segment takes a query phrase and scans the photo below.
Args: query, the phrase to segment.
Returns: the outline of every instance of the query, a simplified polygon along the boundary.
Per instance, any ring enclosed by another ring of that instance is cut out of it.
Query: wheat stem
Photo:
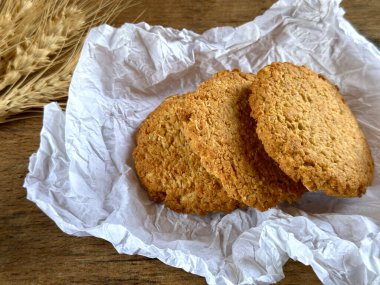
[[[74,7],[66,7],[59,15],[47,21],[46,25],[38,35],[33,42],[27,41],[16,48],[15,53],[8,61],[5,74],[0,77],[0,91],[6,87],[15,83],[23,76],[27,75],[42,67],[46,66],[50,61],[52,57],[64,47],[67,40],[83,27],[84,23],[83,17],[78,9]]]
[[[2,37],[0,41],[0,123],[20,118],[24,116],[9,117],[26,111],[25,116],[30,116],[30,109],[35,110],[36,107],[41,107],[48,102],[59,100],[66,98],[73,70],[77,62],[86,33],[90,27],[97,25],[113,18],[124,9],[135,5],[137,1],[129,0],[63,0],[59,1],[41,0],[0,0],[0,33]]]

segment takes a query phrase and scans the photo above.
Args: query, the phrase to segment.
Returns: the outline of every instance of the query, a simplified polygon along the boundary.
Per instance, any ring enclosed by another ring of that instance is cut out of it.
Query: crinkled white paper
[[[380,52],[357,32],[343,17],[344,12],[339,6],[339,0],[309,0],[303,1],[281,0],[261,16],[237,28],[228,27],[214,28],[200,35],[188,30],[181,31],[145,24],[127,24],[117,29],[104,25],[90,31],[71,83],[66,114],[54,103],[46,105],[39,151],[30,158],[29,173],[26,178],[27,197],[34,202],[66,233],[79,236],[92,235],[110,241],[119,253],[136,254],[157,258],[168,264],[205,277],[210,284],[264,284],[276,282],[284,277],[282,268],[289,257],[312,267],[324,284],[380,284]],[[369,141],[376,164],[376,179],[363,198],[343,199],[327,197],[322,193],[306,193],[294,206],[285,205],[262,213],[252,209],[235,211],[227,215],[215,214],[202,217],[179,214],[149,201],[133,169],[132,153],[135,132],[142,120],[167,96],[194,90],[198,84],[219,70],[237,68],[247,72],[254,72],[274,61],[288,61],[309,66],[338,85],[359,121]]]

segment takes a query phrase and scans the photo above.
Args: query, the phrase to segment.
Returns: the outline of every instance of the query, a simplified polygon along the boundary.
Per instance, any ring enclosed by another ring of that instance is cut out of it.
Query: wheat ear
[[[92,27],[113,19],[116,15],[130,7],[139,4],[133,0],[63,0],[59,1],[41,0],[0,0],[0,15],[10,11],[13,17],[16,10],[12,8],[15,1],[27,1],[32,3],[29,11],[19,18],[15,25],[16,32],[9,37],[6,44],[8,48],[4,50],[0,49],[0,56],[6,59],[5,70],[7,67],[9,73],[13,72],[14,76],[4,74],[0,79],[3,88],[0,92],[0,123],[35,116],[36,110],[51,101],[66,99],[72,73],[77,62],[86,32]],[[42,43],[43,35],[59,34],[66,39],[61,41],[43,39],[51,45],[44,44],[36,45],[37,41]],[[65,24],[56,25],[58,21],[62,21],[63,10],[67,11],[72,8],[70,14],[78,13],[75,19],[65,20]],[[22,56],[33,54],[32,59],[26,57],[22,60]],[[15,57],[20,57],[20,63],[14,63]],[[50,49],[50,53],[42,52],[45,48]],[[4,42],[0,38],[0,48]],[[78,20],[81,24],[74,24]],[[52,53],[51,46],[55,47]],[[29,67],[30,61],[33,67]],[[73,28],[73,23],[77,28]]]
[[[9,56],[22,39],[30,35],[31,27],[34,25],[29,25],[29,29],[25,27],[21,29],[20,28],[25,25],[24,20],[27,13],[31,12],[30,14],[34,16],[27,17],[29,21],[33,24],[40,14],[41,6],[39,5],[35,5],[33,6],[33,2],[30,0],[16,0],[12,2],[10,1],[4,1],[2,8],[0,11],[0,33],[1,37],[0,44],[0,74],[4,74]],[[32,11],[34,6],[36,11]]]
[[[79,49],[77,49],[73,55],[74,58],[66,64],[59,68],[59,63],[49,67],[25,84],[19,84],[13,88],[5,95],[0,98],[0,124],[8,120],[5,119],[12,115],[17,114],[34,107],[43,105],[51,101],[52,99],[56,100],[67,97],[68,88],[76,61],[79,56]],[[50,67],[54,69],[58,67],[59,69],[52,73],[49,72]]]
[[[4,5],[0,11],[0,32],[1,36],[0,47],[0,56],[4,58],[8,51],[9,53],[9,48],[11,48],[19,43],[24,38],[30,36],[34,28],[33,25],[36,20],[40,19],[41,11],[42,6],[41,3],[34,3],[34,1],[28,0],[15,0],[13,1],[4,1]],[[30,25],[26,25],[28,21]]]
[[[74,34],[84,26],[84,18],[76,7],[66,7],[59,15],[49,20],[46,25],[33,42],[28,41],[17,47],[13,58],[9,60],[4,75],[0,76],[0,91],[6,87],[15,83],[22,77],[31,73],[40,68],[47,66],[51,61],[51,57],[57,54],[62,48],[67,40]]]

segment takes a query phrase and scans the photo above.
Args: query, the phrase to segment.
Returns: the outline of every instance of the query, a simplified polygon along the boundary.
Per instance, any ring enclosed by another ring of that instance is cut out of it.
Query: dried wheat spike
[[[64,48],[68,46],[73,45],[73,41],[68,41],[73,35],[83,27],[84,23],[84,17],[76,7],[65,7],[63,11],[58,15],[47,21],[41,32],[37,34],[33,41],[28,40],[16,47],[13,57],[9,59],[5,72],[0,78],[0,90],[2,90],[6,87],[15,83],[22,77],[31,73],[38,69],[46,66],[52,61],[52,57],[58,53]]]
[[[0,123],[21,118],[23,116],[9,117],[39,107],[49,102],[68,97],[67,93],[70,82],[71,75],[78,60],[81,48],[87,31],[92,27],[113,19],[118,13],[136,4],[135,0],[111,0],[105,1],[83,0],[63,0],[59,1],[43,0],[0,0],[0,32],[1,36],[0,43]]]

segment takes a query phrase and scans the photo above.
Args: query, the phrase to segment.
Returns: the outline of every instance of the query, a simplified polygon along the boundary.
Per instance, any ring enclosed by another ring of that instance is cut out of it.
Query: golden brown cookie
[[[262,145],[255,132],[255,122],[250,116],[250,110],[248,99],[250,92],[250,87],[255,79],[255,75],[242,73],[238,71],[223,71],[216,74],[210,79],[201,84],[195,92],[186,97],[186,109],[188,114],[184,124],[185,136],[189,141],[191,149],[201,158],[201,162],[207,171],[220,179],[229,196],[257,209],[265,210],[274,206],[285,200],[291,202],[297,199],[305,190],[303,186],[294,182],[284,174],[273,160],[266,154]]]
[[[217,179],[211,175],[201,166],[199,157],[193,153],[188,145],[182,132],[183,126],[181,116],[181,109],[183,108],[184,96],[174,96],[166,99],[157,109],[153,111],[141,125],[137,135],[137,145],[133,153],[135,163],[135,167],[142,184],[146,189],[151,200],[158,202],[162,202],[168,207],[178,212],[204,215],[209,212],[228,212],[233,210],[242,205],[242,204],[228,197],[228,196]]]
[[[326,79],[304,66],[298,66],[288,63],[273,63],[258,72],[257,79],[252,86],[252,94],[250,98],[250,105],[252,109],[252,117],[257,120],[257,133],[267,152],[279,164],[281,169],[295,181],[300,181],[310,190],[323,190],[329,195],[349,197],[362,195],[373,179],[374,165],[367,141],[350,109],[345,103],[337,88]]]

